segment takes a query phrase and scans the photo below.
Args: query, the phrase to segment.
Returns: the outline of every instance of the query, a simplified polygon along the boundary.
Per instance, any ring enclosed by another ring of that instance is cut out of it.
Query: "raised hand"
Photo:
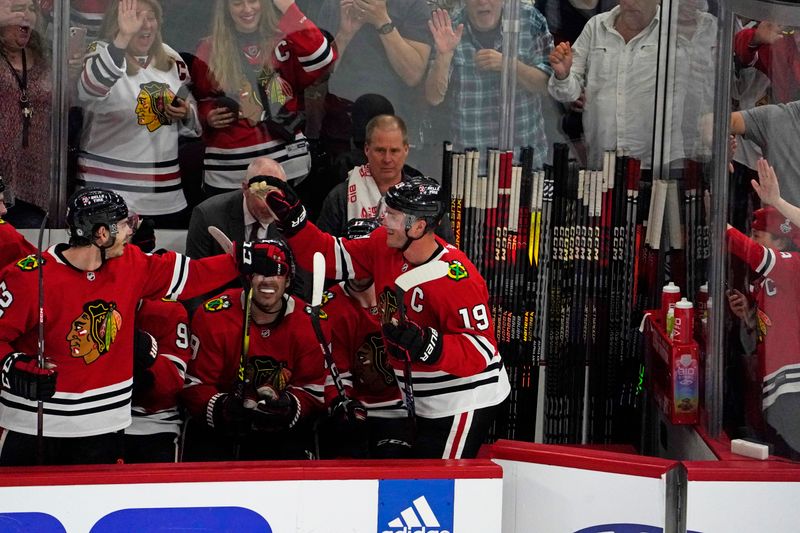
[[[364,23],[370,24],[377,28],[391,21],[388,15],[386,0],[353,0],[354,7],[357,14]]]
[[[435,9],[432,13],[431,19],[427,22],[433,36],[435,47],[437,54],[442,55],[448,54],[453,52],[463,36],[464,25],[460,24],[455,30],[452,27],[452,22],[449,13],[443,9]]]
[[[554,72],[555,77],[560,80],[567,78],[571,70],[573,62],[573,55],[569,41],[558,44],[549,55],[549,61]]]
[[[767,21],[763,21],[758,25],[751,41],[752,46],[759,46],[763,44],[771,45],[781,39],[783,36],[781,27],[776,23]]]
[[[25,11],[16,7],[16,6],[12,9],[13,0],[0,0],[0,27],[9,26],[20,26],[24,24],[25,20]]]
[[[781,199],[780,190],[778,179],[773,168],[765,158],[760,158],[757,165],[759,180],[751,180],[751,184],[761,200],[763,204],[775,206]]]
[[[117,34],[129,39],[140,31],[144,21],[143,15],[138,10],[138,0],[120,0],[117,20],[119,29]]]
[[[359,10],[354,5],[354,0],[341,0],[340,5],[340,31],[347,35],[353,35],[359,31],[363,25],[364,21],[360,14]]]

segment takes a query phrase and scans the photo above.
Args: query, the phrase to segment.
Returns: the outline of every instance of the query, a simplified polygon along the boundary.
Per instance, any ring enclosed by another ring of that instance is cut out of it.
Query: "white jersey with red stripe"
[[[240,53],[230,61],[241,61],[244,68],[253,70],[263,87],[260,93],[275,103],[282,105],[290,114],[304,111],[304,90],[330,70],[336,59],[336,49],[293,2],[278,22],[278,29],[281,37],[277,39],[268,59],[260,41],[241,43]],[[263,120],[252,126],[244,117],[221,129],[206,127],[204,133],[206,148],[204,159],[204,182],[212,187],[231,189],[239,188],[243,174],[250,162],[258,157],[268,156],[281,164],[288,179],[293,180],[305,177],[310,170],[310,155],[306,138],[300,129],[296,130],[292,139],[286,139],[273,135]],[[214,45],[210,37],[198,45],[197,59],[192,66],[192,76],[195,82],[194,90],[200,104],[200,115],[204,120],[210,111],[218,106],[216,99],[224,94],[214,79],[208,65]],[[233,99],[241,102],[243,97],[239,94],[226,94]],[[268,61],[269,69],[261,70]],[[264,108],[271,107],[265,102],[261,102]]]
[[[227,254],[194,261],[172,251],[161,255],[147,255],[134,246],[125,246],[124,255],[107,260],[96,271],[82,271],[69,264],[63,254],[68,245],[58,244],[43,253],[45,355],[55,364],[58,372],[55,395],[44,403],[44,435],[55,437],[79,437],[103,434],[124,429],[131,424],[131,407],[134,317],[138,303],[143,298],[189,298],[206,293],[238,277],[235,261]],[[35,354],[38,340],[38,266],[34,255],[3,270],[0,284],[0,355],[16,351]],[[0,427],[26,434],[37,434],[37,403],[16,395],[4,386],[0,394]]]
[[[147,435],[161,433],[171,433],[180,434],[182,423],[181,415],[178,408],[178,395],[184,385],[187,364],[191,357],[191,338],[188,315],[182,304],[167,300],[142,300],[136,314],[135,323],[136,328],[144,330],[156,339],[158,346],[158,355],[152,367],[147,370],[153,376],[153,384],[150,389],[138,391],[134,387],[132,413],[132,425],[125,429],[125,434],[138,435]]]
[[[488,293],[485,282],[478,271],[462,252],[436,237],[441,249],[430,259],[448,262],[449,270],[447,276],[421,284],[403,296],[408,318],[423,328],[430,327],[438,330],[442,344],[441,358],[434,364],[416,362],[411,366],[416,415],[428,418],[444,417],[499,404],[509,395],[510,385],[498,348],[488,304]],[[396,313],[395,281],[398,276],[414,268],[404,257],[401,250],[386,247],[386,228],[381,227],[372,232],[369,237],[353,240],[337,238],[322,232],[310,222],[299,232],[288,240],[301,268],[312,269],[314,251],[323,251],[327,260],[327,279],[374,279],[383,322]],[[390,357],[389,360],[403,389],[403,363]]]
[[[784,252],[762,246],[735,229],[730,227],[726,232],[730,252],[744,261],[759,277],[753,284],[753,295],[757,305],[759,369],[763,380],[762,407],[767,410],[781,394],[800,392],[800,314],[800,252]]]
[[[201,132],[195,101],[190,94],[186,98],[191,110],[186,120],[174,124],[164,113],[164,105],[171,102],[181,86],[190,84],[188,68],[177,53],[165,45],[165,50],[172,60],[171,68],[167,71],[160,70],[150,61],[133,76],[126,73],[127,61],[134,60],[129,56],[125,56],[125,62],[121,67],[116,65],[109,51],[109,44],[101,41],[90,44],[78,85],[79,100],[85,111],[84,126],[78,163],[78,184],[111,189],[123,197],[131,211],[145,215],[160,215],[178,212],[187,206],[182,188],[178,156],[178,135],[197,137]]]

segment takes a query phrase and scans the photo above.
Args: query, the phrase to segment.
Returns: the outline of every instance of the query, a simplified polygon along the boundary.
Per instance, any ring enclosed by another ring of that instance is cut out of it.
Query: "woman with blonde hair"
[[[100,28],[101,40],[90,44],[78,85],[79,102],[84,107],[85,117],[78,163],[78,185],[111,189],[122,196],[132,211],[153,218],[157,227],[185,227],[188,220],[187,203],[183,192],[178,157],[178,135],[198,137],[201,132],[195,103],[188,90],[190,79],[188,69],[177,53],[161,40],[162,10],[158,0],[119,0],[111,3]]]
[[[242,176],[250,162],[261,156],[267,156],[281,163],[289,180],[295,180],[306,176],[311,166],[307,143],[303,134],[303,90],[331,69],[337,55],[330,42],[291,0],[216,0],[211,36],[200,42],[192,69],[195,93],[205,128],[204,188],[208,196],[240,187]]]

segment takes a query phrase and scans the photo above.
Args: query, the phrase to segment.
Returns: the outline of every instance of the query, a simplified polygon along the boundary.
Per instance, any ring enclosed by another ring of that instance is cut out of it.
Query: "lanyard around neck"
[[[20,91],[19,101],[22,114],[22,146],[27,148],[29,140],[29,127],[31,118],[33,111],[27,92],[28,70],[27,65],[26,52],[23,48],[21,52],[22,64],[22,75],[21,77],[4,52],[0,51],[0,53],[8,66],[12,74],[16,80]]]

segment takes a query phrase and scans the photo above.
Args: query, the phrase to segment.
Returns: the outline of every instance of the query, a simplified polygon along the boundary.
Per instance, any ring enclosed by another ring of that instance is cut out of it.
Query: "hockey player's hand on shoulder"
[[[52,397],[56,391],[57,372],[52,364],[45,363],[45,368],[40,368],[37,363],[37,357],[19,352],[12,352],[3,359],[0,374],[3,389],[8,390],[13,394],[34,401],[43,401]]]
[[[386,348],[389,355],[403,361],[408,360],[429,364],[435,364],[441,356],[442,348],[441,338],[438,331],[432,327],[422,328],[412,321],[396,324],[391,322],[384,324],[382,328]]]
[[[307,221],[307,216],[305,208],[296,193],[290,185],[284,181],[274,176],[265,176],[265,180],[267,184],[267,189],[265,200],[276,220],[276,225],[283,235],[290,237],[300,231],[305,225]]]
[[[253,410],[253,429],[257,431],[279,431],[289,429],[295,426],[300,417],[301,411],[299,400],[291,393],[285,390],[273,397],[268,397],[263,399],[258,402]]]

